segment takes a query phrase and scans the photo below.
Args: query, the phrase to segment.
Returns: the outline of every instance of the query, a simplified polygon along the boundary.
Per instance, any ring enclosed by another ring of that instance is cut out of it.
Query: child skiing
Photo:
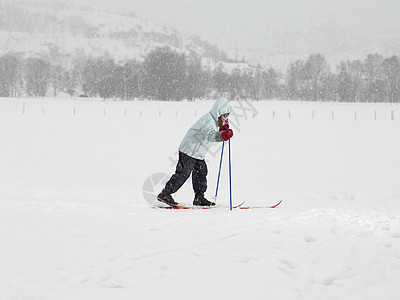
[[[171,206],[178,206],[171,195],[179,190],[192,173],[192,184],[195,195],[193,205],[200,206],[212,206],[216,203],[207,200],[203,195],[207,189],[207,166],[205,160],[205,156],[213,143],[218,142],[227,141],[233,136],[233,132],[225,122],[231,112],[231,108],[227,99],[222,97],[217,99],[212,109],[204,115],[188,130],[179,147],[179,160],[175,172],[171,177],[160,194],[157,196],[157,200]]]

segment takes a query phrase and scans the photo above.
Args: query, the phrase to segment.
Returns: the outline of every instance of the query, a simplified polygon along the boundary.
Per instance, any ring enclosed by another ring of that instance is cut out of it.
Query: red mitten
[[[219,130],[220,131],[225,131],[229,129],[229,125],[227,124],[223,125]]]
[[[229,129],[229,127],[226,131],[222,132],[221,137],[224,141],[226,141],[230,139],[233,135],[233,133],[232,129]]]

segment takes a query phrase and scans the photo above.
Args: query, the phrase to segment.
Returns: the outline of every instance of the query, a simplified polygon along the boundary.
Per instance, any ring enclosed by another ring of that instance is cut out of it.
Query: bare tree
[[[287,75],[286,79],[287,85],[287,93],[289,98],[292,99],[303,99],[305,96],[305,66],[304,61],[300,60],[296,60],[296,61],[290,64],[287,71]]]
[[[22,73],[22,61],[19,56],[15,54],[10,53],[0,57],[0,96],[7,97],[18,97],[20,96],[23,84]]]
[[[53,66],[54,65],[50,66],[50,82],[53,89],[53,97],[57,97],[61,89],[62,90],[63,90],[66,82],[66,75],[65,71],[62,66],[59,65]]]
[[[394,56],[389,58],[384,59],[383,64],[383,71],[386,76],[387,86],[387,100],[390,102],[400,102],[400,61],[398,57]]]
[[[317,101],[320,97],[321,89],[321,83],[323,78],[329,74],[329,68],[324,56],[320,54],[313,54],[308,57],[305,63],[304,67],[305,75],[309,82],[310,83],[308,89],[311,93],[313,101]]]
[[[36,97],[41,96],[45,96],[47,92],[49,84],[50,70],[50,64],[46,61],[41,58],[28,58],[26,62],[25,70],[26,88],[27,94]]]

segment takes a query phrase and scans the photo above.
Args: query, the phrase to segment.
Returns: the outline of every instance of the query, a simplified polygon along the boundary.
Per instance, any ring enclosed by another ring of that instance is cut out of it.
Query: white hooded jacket
[[[222,98],[217,99],[212,109],[208,113],[204,115],[188,130],[179,147],[179,151],[184,153],[191,157],[198,159],[204,159],[206,154],[209,150],[214,142],[218,142],[222,141],[221,137],[221,133],[218,129],[218,117],[226,113],[231,113],[231,108],[229,103],[227,99],[222,97]]]

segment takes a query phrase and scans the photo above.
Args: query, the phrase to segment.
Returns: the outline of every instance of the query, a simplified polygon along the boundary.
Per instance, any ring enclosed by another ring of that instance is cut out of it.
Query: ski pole
[[[231,142],[229,138],[229,178],[230,194],[230,210],[232,210],[232,188],[231,171]]]
[[[220,176],[222,164],[224,148],[225,142],[223,141],[221,153],[219,169],[218,174],[217,182],[216,191],[214,199],[217,200],[218,190],[219,186]],[[228,120],[226,120],[226,124],[228,124]]]
[[[223,156],[224,146],[224,141],[223,143],[221,153],[220,162],[218,175],[217,182],[215,197],[215,201],[217,199],[218,191],[219,184],[220,178],[221,169]]]

